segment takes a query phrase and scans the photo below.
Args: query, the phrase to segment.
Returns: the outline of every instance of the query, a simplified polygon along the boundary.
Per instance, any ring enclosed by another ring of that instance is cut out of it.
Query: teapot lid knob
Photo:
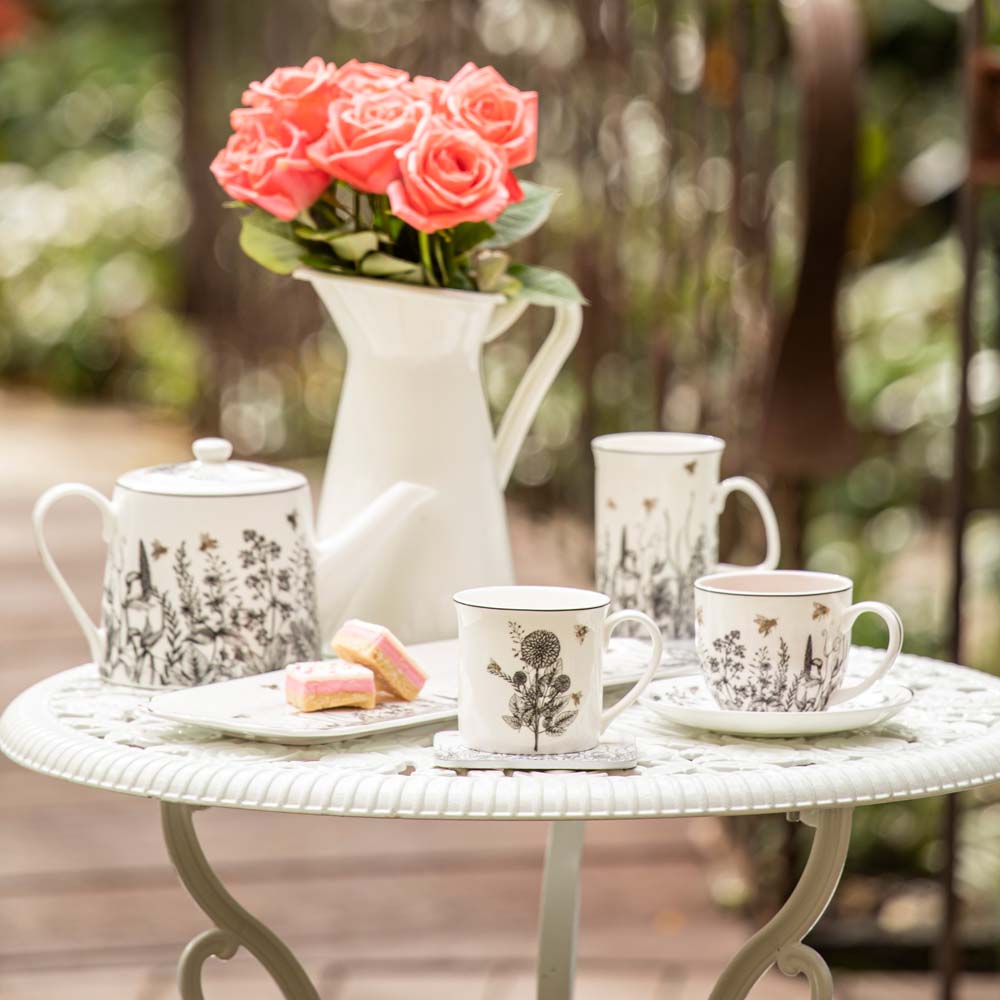
[[[232,456],[233,446],[227,439],[215,437],[197,439],[193,444],[193,454],[201,463],[212,464],[225,463]]]

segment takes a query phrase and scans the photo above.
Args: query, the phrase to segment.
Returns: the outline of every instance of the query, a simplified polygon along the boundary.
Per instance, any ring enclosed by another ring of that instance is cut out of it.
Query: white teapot
[[[318,543],[314,532],[311,499],[306,479],[296,471],[230,459],[233,446],[222,438],[204,438],[193,443],[194,461],[135,470],[119,478],[111,501],[89,486],[69,483],[51,488],[37,501],[33,515],[34,534],[41,558],[81,627],[103,678],[113,682],[146,687],[190,686],[274,670],[296,660],[315,658],[338,624],[342,610],[371,565],[370,555],[435,492],[429,487],[398,481],[335,533]],[[104,539],[109,544],[99,627],[91,620],[54,562],[44,537],[44,520],[52,504],[67,496],[87,496],[102,512]]]

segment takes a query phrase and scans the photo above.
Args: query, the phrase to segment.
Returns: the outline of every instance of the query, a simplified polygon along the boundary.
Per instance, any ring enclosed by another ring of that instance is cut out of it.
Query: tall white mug
[[[780,537],[774,509],[760,485],[745,477],[732,477],[720,482],[720,468],[725,442],[715,436],[655,431],[605,435],[592,441],[596,475],[595,482],[596,588],[610,596],[612,609],[631,607],[647,613],[659,626],[665,639],[689,639],[694,637],[694,580],[717,569],[718,520],[729,494],[742,491],[753,501],[763,521],[766,541],[765,559],[753,569],[775,569],[780,557]]]

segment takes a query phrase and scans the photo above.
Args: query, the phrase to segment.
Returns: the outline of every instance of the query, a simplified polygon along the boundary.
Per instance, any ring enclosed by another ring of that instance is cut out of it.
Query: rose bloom
[[[428,103],[436,112],[441,106],[444,89],[446,85],[444,81],[432,77],[422,76],[417,76],[402,85],[402,89],[411,94],[415,97]]]
[[[530,162],[535,158],[537,137],[537,92],[521,91],[513,87],[492,67],[479,68],[470,61],[446,85],[443,95],[443,104],[455,119],[504,151],[510,169]]]
[[[236,109],[231,116],[231,123],[235,131],[256,122],[267,128],[285,121],[312,139],[319,138],[326,126],[328,105],[341,92],[334,81],[337,71],[333,63],[326,63],[320,56],[309,59],[302,67],[284,67],[276,69],[262,82],[252,82],[241,98],[247,109]]]
[[[384,194],[390,181],[400,174],[395,152],[412,138],[419,124],[430,112],[430,107],[399,88],[374,94],[357,94],[352,97],[339,99],[330,105],[328,127],[323,137],[309,147],[308,157],[317,168],[361,191]]]
[[[418,230],[429,233],[470,221],[494,221],[512,201],[520,200],[521,194],[501,152],[472,131],[440,117],[428,117],[420,124],[411,142],[396,152],[401,176],[389,183],[388,192],[392,212]]]
[[[333,79],[343,95],[371,94],[393,89],[398,87],[409,79],[409,74],[405,71],[370,62],[363,63],[353,58],[338,69]]]
[[[327,174],[315,168],[307,156],[308,134],[286,123],[273,130],[266,130],[258,124],[236,131],[213,161],[210,169],[219,184],[232,198],[254,204],[280,219],[288,221],[317,200],[330,182]]]

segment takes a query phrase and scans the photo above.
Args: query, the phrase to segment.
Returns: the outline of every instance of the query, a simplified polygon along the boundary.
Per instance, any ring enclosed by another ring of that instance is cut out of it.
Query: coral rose
[[[336,84],[344,95],[365,94],[372,94],[397,88],[409,79],[409,74],[405,71],[370,62],[365,63],[352,59],[337,70],[334,78]]]
[[[396,152],[401,175],[389,184],[387,191],[393,213],[418,230],[429,233],[470,221],[494,221],[517,196],[508,182],[509,171],[503,154],[474,132],[442,118],[431,116],[422,121],[411,142]]]
[[[308,157],[316,167],[364,192],[385,194],[388,183],[400,174],[395,152],[412,138],[419,124],[430,112],[430,106],[398,88],[374,94],[357,94],[352,97],[339,99],[330,105],[328,127],[322,138],[309,147]]]
[[[276,69],[262,82],[252,82],[241,97],[246,109],[236,109],[231,116],[231,123],[235,131],[253,124],[260,124],[267,128],[275,127],[281,123],[288,123],[314,140],[322,135],[327,123],[327,109],[331,101],[341,93],[334,80],[337,70],[333,63],[327,63],[319,56],[310,59],[301,67],[284,67]]]
[[[401,86],[404,90],[421,100],[426,101],[435,112],[440,109],[444,90],[446,85],[444,81],[432,77],[422,76],[417,76]]]
[[[286,222],[314,203],[330,182],[327,174],[315,168],[306,155],[309,139],[306,133],[288,124],[283,124],[273,129],[265,129],[258,123],[235,132],[212,162],[210,170],[222,188],[233,198],[254,204]]]
[[[470,61],[447,83],[442,96],[443,104],[455,119],[504,151],[508,166],[512,168],[529,163],[535,158],[537,139],[537,92],[521,91],[513,87],[492,67],[479,68]]]

